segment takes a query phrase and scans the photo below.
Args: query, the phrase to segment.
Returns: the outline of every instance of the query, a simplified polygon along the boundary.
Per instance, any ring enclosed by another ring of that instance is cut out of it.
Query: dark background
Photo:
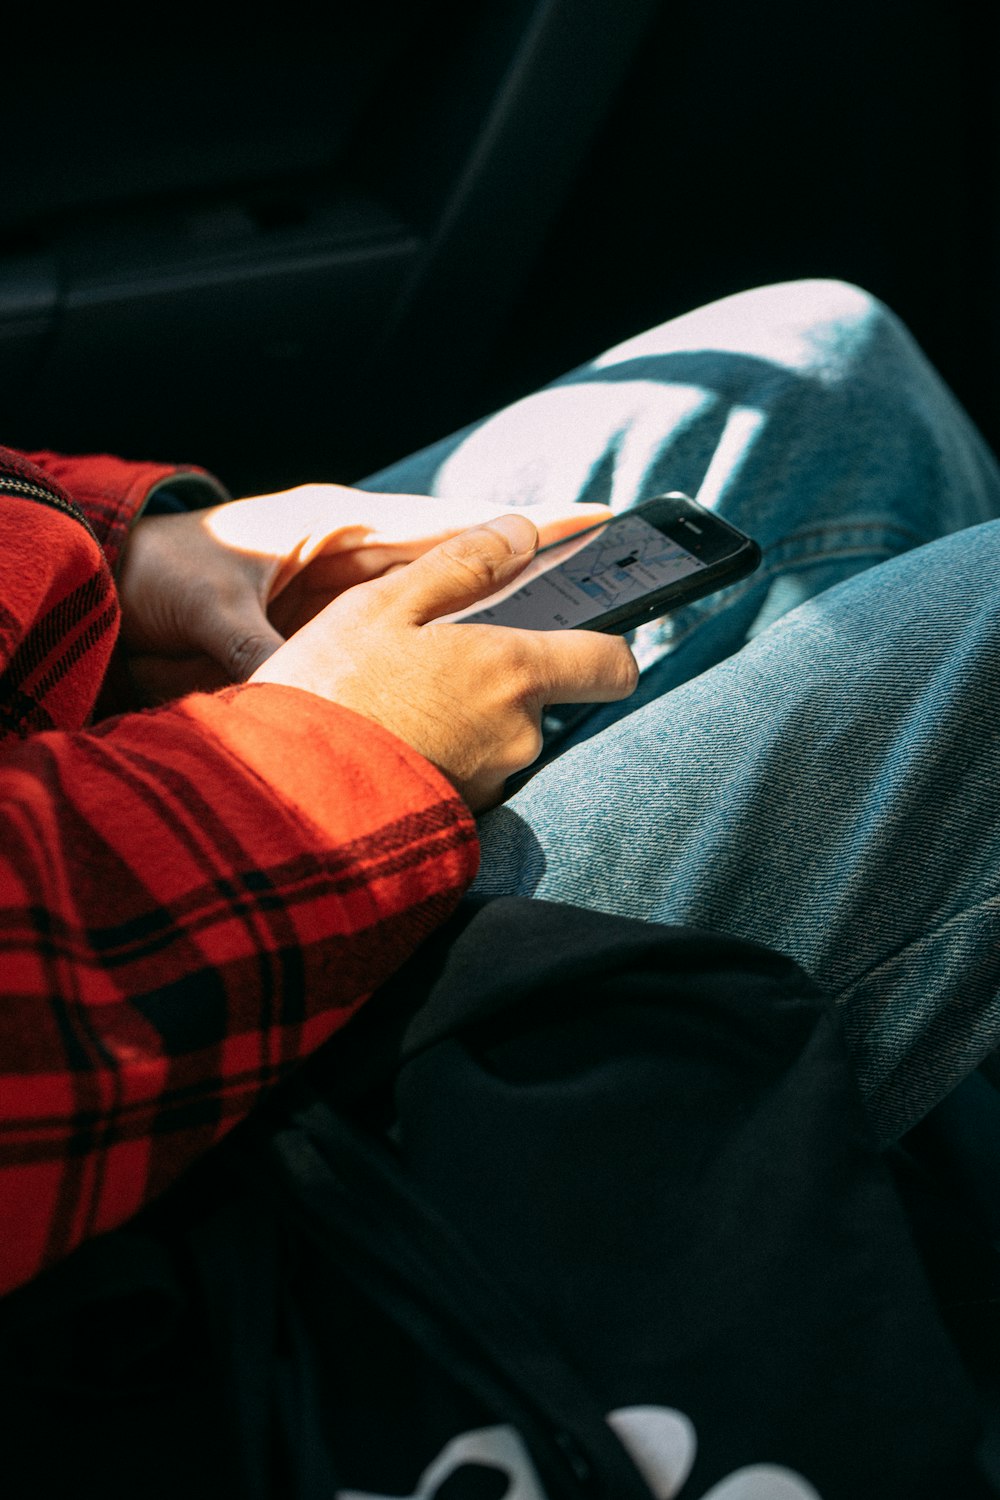
[[[367,0],[214,28],[206,12],[146,14],[140,33],[40,28],[11,43],[0,105],[0,441],[204,463],[239,494],[321,477],[347,482],[530,389],[622,338],[710,299],[763,282],[807,276],[844,277],[880,296],[902,316],[993,443],[1000,446],[995,7],[939,0],[852,0],[823,10],[787,0],[672,4],[662,0],[489,0],[476,4]]]

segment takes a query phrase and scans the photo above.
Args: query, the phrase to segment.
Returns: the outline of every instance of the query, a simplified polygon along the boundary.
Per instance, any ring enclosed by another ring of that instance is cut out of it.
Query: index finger
[[[473,526],[484,524],[499,514],[495,506],[424,497],[419,511],[410,506],[393,506],[391,501],[410,498],[385,495],[386,509],[363,544],[379,554],[382,572],[408,563],[442,542]],[[612,519],[614,512],[606,505],[595,502],[574,502],[559,504],[547,502],[519,509],[538,529],[540,546],[546,546]]]

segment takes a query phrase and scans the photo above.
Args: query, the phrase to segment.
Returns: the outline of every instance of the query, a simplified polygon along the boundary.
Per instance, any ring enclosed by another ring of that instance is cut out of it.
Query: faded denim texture
[[[726,298],[628,341],[547,388],[366,481],[369,488],[493,499],[500,510],[561,496],[604,501],[621,510],[666,489],[685,490],[750,532],[763,547],[764,563],[754,576],[641,632],[635,646],[644,670],[634,698],[554,723],[543,766],[509,800],[480,819],[483,853],[478,892],[529,894],[647,919],[687,923],[764,942],[792,956],[829,988],[837,1003],[878,1137],[888,1143],[909,1128],[1000,1041],[1000,521],[1000,472],[985,444],[896,316],[857,286],[802,280]]]

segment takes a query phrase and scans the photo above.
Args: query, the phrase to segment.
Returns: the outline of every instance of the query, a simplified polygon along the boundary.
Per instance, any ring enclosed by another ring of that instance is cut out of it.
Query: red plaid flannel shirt
[[[94,719],[95,704],[106,677],[120,617],[112,572],[124,535],[154,486],[184,472],[100,456],[78,460],[0,450],[0,1289],[10,1290],[69,1253],[79,1242],[125,1221],[246,1114],[262,1092],[334,1033],[359,1003],[446,917],[475,872],[475,822],[450,785],[422,757],[374,724],[297,689],[258,684],[187,697],[159,710]]]

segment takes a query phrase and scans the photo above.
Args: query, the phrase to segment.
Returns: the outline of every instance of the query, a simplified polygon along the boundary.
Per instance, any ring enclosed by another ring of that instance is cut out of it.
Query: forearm
[[[81,1239],[125,1220],[248,1112],[262,1091],[323,1042],[449,912],[476,869],[474,822],[458,797],[430,765],[382,730],[295,689],[262,686],[185,699],[169,709],[110,721],[91,733],[39,735],[13,751],[0,768],[6,836],[0,864],[0,928],[5,1014],[0,1106],[0,1216],[4,1223],[0,1285],[7,1290],[70,1251]]]

